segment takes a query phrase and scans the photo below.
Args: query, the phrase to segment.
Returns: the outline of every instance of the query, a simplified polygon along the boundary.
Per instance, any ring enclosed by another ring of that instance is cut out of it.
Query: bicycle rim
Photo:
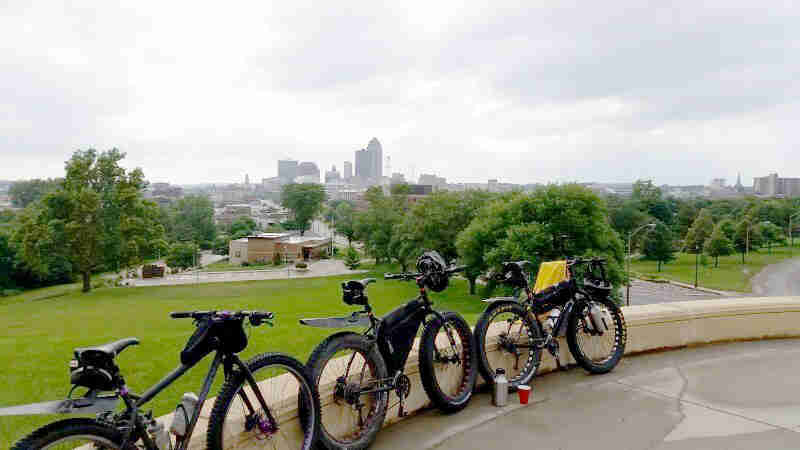
[[[72,436],[67,436],[53,442],[42,448],[42,450],[69,450],[81,448],[117,450],[121,447],[111,441],[102,437],[90,435],[76,435]]]
[[[537,334],[532,328],[532,323],[519,315],[519,313],[510,308],[498,308],[489,318],[483,344],[485,350],[485,357],[490,374],[494,374],[498,368],[503,368],[510,384],[514,385],[526,379],[536,369],[537,361],[537,349],[533,347],[538,343],[536,338]]]
[[[620,341],[619,337],[621,333],[616,320],[614,320],[614,312],[601,302],[589,302],[587,308],[594,306],[599,308],[606,313],[610,319],[606,325],[607,329],[603,330],[602,336],[588,331],[587,326],[588,316],[582,313],[577,325],[575,340],[580,352],[587,360],[596,365],[601,365],[609,361],[615,354]]]
[[[273,363],[253,370],[253,375],[272,416],[278,425],[277,430],[264,430],[259,425],[259,420],[263,423],[269,422],[266,412],[262,409],[256,396],[249,384],[245,381],[239,389],[225,411],[222,428],[222,448],[248,448],[252,446],[279,449],[304,449],[310,446],[311,435],[304,428],[314,425],[314,408],[311,387],[306,379],[296,368],[277,363]],[[298,405],[298,398],[303,402],[308,404]],[[300,418],[301,414],[306,414],[305,421]],[[256,415],[251,413],[251,406]]]

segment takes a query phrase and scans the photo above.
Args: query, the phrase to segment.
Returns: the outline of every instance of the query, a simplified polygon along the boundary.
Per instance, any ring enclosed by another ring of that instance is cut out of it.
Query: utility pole
[[[699,245],[696,245],[696,256],[695,273],[695,277],[694,288],[697,289],[698,285],[698,277],[699,259],[699,255],[700,249]]]
[[[789,227],[790,249],[790,255],[793,254],[793,233],[792,221],[794,217],[800,216],[800,212],[797,213],[793,215],[790,215],[789,220]]]

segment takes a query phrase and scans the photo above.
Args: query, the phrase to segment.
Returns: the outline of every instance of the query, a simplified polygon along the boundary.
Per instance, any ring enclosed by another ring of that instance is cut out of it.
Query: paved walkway
[[[580,369],[545,375],[535,380],[532,396],[534,403],[522,407],[514,396],[510,406],[499,408],[491,406],[489,393],[477,395],[468,408],[456,415],[445,416],[436,411],[429,411],[383,430],[372,449],[500,449],[507,450],[552,449],[575,450],[598,449],[621,450],[648,449],[669,450],[800,449],[800,378],[796,375],[800,362],[800,340],[775,340],[710,346],[624,358],[613,373],[591,377]]]
[[[321,260],[310,264],[308,272],[302,272],[292,268],[261,270],[252,270],[213,272],[186,273],[174,275],[169,275],[163,278],[133,280],[135,286],[149,286],[223,282],[229,282],[296,278],[329,276],[352,274],[360,274],[366,272],[362,270],[353,271],[348,269],[341,260],[329,259],[331,260]]]
[[[667,283],[657,283],[634,279],[631,286],[631,305],[637,305],[657,303],[698,300],[715,299],[723,298],[721,296],[713,293],[682,287]],[[726,293],[725,297],[733,297],[745,294],[735,293]],[[625,298],[625,288],[622,288],[623,301]]]
[[[767,266],[753,278],[751,282],[753,293],[760,296],[773,296],[800,295],[800,258],[795,258],[784,261],[780,263]]]

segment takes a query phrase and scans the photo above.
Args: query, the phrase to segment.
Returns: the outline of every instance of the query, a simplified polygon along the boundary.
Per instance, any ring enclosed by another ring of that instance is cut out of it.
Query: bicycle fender
[[[320,328],[332,328],[369,327],[371,324],[369,317],[363,316],[346,316],[344,317],[316,318],[300,319],[299,323],[303,325]]]
[[[485,303],[507,302],[520,303],[518,299],[515,297],[493,297],[491,298],[487,298],[480,300]]]
[[[116,411],[121,398],[115,396],[97,397],[93,399],[87,398],[68,399],[64,400],[44,402],[31,404],[0,408],[0,416],[25,415],[62,414],[74,414],[89,415],[98,414],[109,411]]]

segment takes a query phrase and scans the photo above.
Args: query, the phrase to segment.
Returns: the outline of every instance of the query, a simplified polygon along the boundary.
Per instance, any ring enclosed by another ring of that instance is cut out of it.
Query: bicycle
[[[375,318],[365,290],[376,279],[352,280],[342,284],[343,300],[346,304],[362,306],[363,310],[339,318],[303,319],[299,323],[310,326],[328,328],[368,327],[363,334],[345,331],[331,335],[315,348],[307,363],[318,390],[328,383],[333,388],[320,394],[326,401],[326,410],[322,412],[320,442],[330,449],[342,448],[355,449],[366,448],[373,442],[385,418],[390,394],[393,390],[398,397],[399,417],[405,417],[404,402],[410,393],[411,383],[404,370],[420,326],[424,323],[419,353],[419,369],[424,390],[435,405],[444,413],[454,413],[466,407],[471,398],[477,376],[474,363],[476,356],[472,332],[466,321],[456,313],[435,311],[428,295],[428,289],[439,292],[445,289],[452,274],[461,271],[463,267],[446,266],[442,257],[435,252],[428,252],[417,261],[417,273],[384,274],[384,279],[414,280],[419,288],[419,296],[390,312],[380,319]]]
[[[482,300],[490,304],[478,320],[474,331],[478,353],[478,363],[481,374],[488,384],[493,384],[496,368],[505,369],[511,389],[526,384],[533,379],[540,364],[542,350],[546,348],[554,358],[559,369],[563,369],[560,361],[558,337],[566,336],[569,349],[578,364],[588,372],[596,374],[607,373],[615,367],[623,355],[627,337],[626,325],[623,314],[618,305],[610,298],[611,286],[605,275],[605,260],[598,258],[585,259],[578,258],[566,260],[568,279],[534,294],[528,283],[528,275],[524,269],[528,261],[505,262],[500,273],[494,276],[495,280],[525,292],[525,298],[521,300],[516,296],[491,298]],[[541,322],[538,316],[548,313],[548,318]],[[583,265],[584,271],[575,271]]]
[[[176,409],[170,430],[175,436],[174,449],[185,450],[188,446],[202,408],[218,370],[221,365],[226,379],[213,406],[207,429],[207,449],[216,450],[254,442],[270,444],[274,447],[309,449],[315,444],[319,420],[319,400],[304,366],[294,358],[280,353],[259,354],[244,363],[236,354],[246,348],[248,339],[244,329],[245,318],[253,328],[265,324],[272,325],[273,314],[268,312],[195,311],[170,313],[171,318],[193,318],[196,328],[181,354],[181,364],[143,394],[137,395],[130,391],[114,358],[127,348],[140,343],[137,338],[128,338],[100,346],[74,349],[75,359],[70,362],[72,388],[66,400],[4,408],[0,414],[95,414],[96,418],[72,418],[54,422],[35,431],[15,444],[12,450],[26,450],[74,448],[88,444],[101,449],[125,449],[170,450],[174,444],[163,424],[155,420],[151,410],[143,414],[142,407],[211,353],[215,353],[199,397],[188,392]],[[79,387],[88,389],[84,396],[72,398]],[[299,397],[300,403],[284,400]],[[121,400],[125,410],[117,412]],[[295,406],[299,420],[293,420]]]

